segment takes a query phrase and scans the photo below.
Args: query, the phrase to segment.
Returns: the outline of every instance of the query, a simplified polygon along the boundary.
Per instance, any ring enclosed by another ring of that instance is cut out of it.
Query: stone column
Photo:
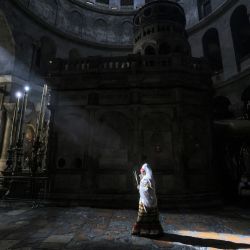
[[[234,46],[231,32],[229,32],[230,27],[228,23],[228,21],[224,20],[218,28],[218,32],[220,37],[221,53],[223,64],[224,76],[224,80],[226,80],[234,75],[238,74],[238,70],[236,60]]]
[[[7,119],[4,133],[3,144],[1,155],[0,164],[0,171],[2,171],[4,170],[6,166],[6,162],[8,154],[8,149],[9,149],[11,129],[13,117],[15,106],[17,104],[13,103],[5,103],[4,106],[7,112]]]

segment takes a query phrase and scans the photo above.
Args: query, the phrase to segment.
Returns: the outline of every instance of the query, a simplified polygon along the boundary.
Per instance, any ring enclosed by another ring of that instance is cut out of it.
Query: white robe
[[[145,207],[148,208],[156,207],[157,205],[157,200],[155,190],[155,183],[151,168],[149,166],[146,162],[142,167],[145,170],[146,174],[147,175],[144,175],[140,182],[139,190],[140,196],[140,202],[142,202]]]

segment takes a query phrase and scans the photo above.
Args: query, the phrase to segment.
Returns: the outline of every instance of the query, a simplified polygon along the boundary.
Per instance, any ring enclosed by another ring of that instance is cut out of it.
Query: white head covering
[[[145,207],[156,207],[157,205],[157,200],[155,192],[155,183],[152,171],[149,165],[150,164],[144,163],[146,164],[143,164],[142,168],[145,172],[146,173],[143,177],[140,182],[140,186],[139,190],[140,194],[140,202],[142,202],[143,203]]]

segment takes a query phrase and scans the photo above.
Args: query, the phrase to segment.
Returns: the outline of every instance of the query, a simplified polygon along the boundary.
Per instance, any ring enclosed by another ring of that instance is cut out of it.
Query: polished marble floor
[[[153,239],[131,236],[131,228],[136,219],[137,211],[133,210],[123,210],[101,209],[85,207],[41,207],[33,208],[26,204],[16,203],[14,204],[2,203],[0,207],[0,250],[8,250],[17,249],[21,250],[40,249],[69,249],[76,250],[81,249],[110,250],[117,249],[121,250],[128,249],[144,250],[163,249],[250,249],[250,209],[245,209],[233,207],[226,207],[214,210],[206,210],[160,211],[160,219],[165,232],[164,236],[158,239]]]

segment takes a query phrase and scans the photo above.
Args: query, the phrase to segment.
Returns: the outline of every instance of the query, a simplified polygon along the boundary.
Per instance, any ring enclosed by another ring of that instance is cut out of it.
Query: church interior
[[[246,0],[0,0],[0,214],[0,250],[15,249],[174,249],[250,249],[250,29],[250,2]],[[132,236],[131,229],[136,219],[139,199],[137,174],[144,163],[151,165],[154,178],[160,219],[164,232],[163,236],[156,239]]]

